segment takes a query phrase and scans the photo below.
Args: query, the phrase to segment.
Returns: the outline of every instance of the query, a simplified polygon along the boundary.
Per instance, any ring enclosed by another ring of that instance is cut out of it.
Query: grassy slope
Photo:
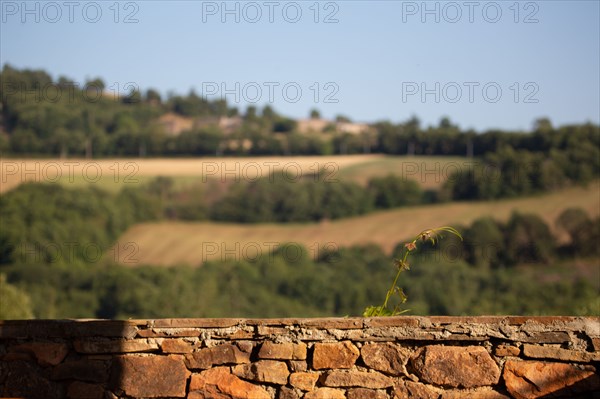
[[[389,252],[398,242],[411,236],[424,229],[445,225],[467,225],[477,218],[488,215],[500,220],[506,220],[515,209],[521,212],[540,214],[551,227],[562,210],[569,207],[581,207],[594,216],[599,215],[600,181],[585,188],[576,187],[543,196],[488,202],[463,202],[413,207],[374,213],[359,217],[313,224],[294,224],[284,225],[268,224],[250,225],[203,222],[192,223],[172,222],[147,223],[133,226],[118,241],[121,250],[115,249],[108,254],[125,264],[132,266],[143,264],[168,265],[183,263],[199,265],[203,260],[225,258],[234,259],[253,258],[257,251],[268,252],[273,243],[296,242],[304,244],[314,256],[318,248],[328,244],[340,246],[373,243],[377,244]],[[122,249],[129,244],[127,251]]]

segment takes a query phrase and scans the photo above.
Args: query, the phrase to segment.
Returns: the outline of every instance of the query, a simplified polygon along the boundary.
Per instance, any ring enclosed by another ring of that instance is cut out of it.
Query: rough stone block
[[[31,342],[18,345],[10,348],[10,352],[15,352],[28,353],[32,354],[40,365],[45,367],[48,366],[55,366],[62,362],[68,353],[68,348],[66,344],[62,343]]]
[[[185,397],[187,380],[190,373],[185,367],[182,357],[177,355],[165,356],[148,356],[124,355],[115,358],[111,375],[111,384],[112,388],[119,389],[125,392],[127,396],[148,398],[159,397]]]
[[[327,387],[357,387],[377,389],[385,388],[393,386],[394,382],[393,379],[378,372],[346,371],[338,371],[334,370],[327,373],[323,379],[323,385]]]
[[[515,356],[519,356],[519,355],[521,351],[519,347],[512,345],[505,344],[501,344],[496,347],[494,353],[496,356],[500,357]]]
[[[500,376],[500,370],[484,347],[476,346],[469,346],[465,347],[436,345],[423,347],[417,352],[416,356],[412,358],[411,363],[416,373],[422,381],[443,387],[462,388],[470,388],[496,384]]]
[[[365,344],[361,349],[361,356],[364,363],[370,368],[392,375],[406,375],[408,374],[405,367],[412,353],[412,351],[398,345],[390,343],[374,343],[370,344]]]
[[[308,392],[304,395],[304,399],[346,399],[344,391],[339,389],[328,388],[318,388],[312,391]]]
[[[235,375],[231,374],[228,367],[216,367],[202,372],[198,374],[193,374],[190,383],[188,399],[271,399],[271,395],[263,388],[242,380]]]
[[[233,373],[239,377],[249,380],[283,385],[287,384],[290,373],[285,362],[270,360],[261,360],[254,363],[239,365],[233,368]]]
[[[289,378],[289,382],[292,387],[298,388],[305,391],[309,391],[313,389],[320,376],[320,374],[312,372],[300,372],[296,373],[292,373]]]
[[[307,370],[308,366],[306,361],[293,361],[293,360],[288,362],[289,364],[290,370],[293,372],[302,372]]]
[[[474,399],[512,399],[506,395],[488,388],[478,388],[480,389],[464,391],[466,390],[452,390],[443,392],[440,399],[461,399],[465,398]]]
[[[197,352],[185,356],[186,364],[189,369],[207,369],[216,365],[231,364],[242,364],[250,362],[250,353],[242,351],[236,344],[222,344],[217,346],[209,348],[205,348]]]
[[[300,394],[294,389],[287,387],[281,387],[278,392],[276,398],[279,399],[300,399]]]
[[[504,365],[503,378],[508,391],[515,399],[530,399],[555,396],[568,397],[583,393],[600,391],[600,379],[594,367],[590,366],[583,368],[568,364],[536,361],[524,361],[508,360]]]
[[[340,369],[351,368],[355,363],[360,353],[356,346],[347,340],[343,342],[335,343],[317,343],[314,345],[313,360],[313,367],[315,370],[324,369]]]
[[[399,380],[394,386],[393,399],[438,399],[439,393],[427,386],[426,385],[408,380]]]
[[[302,343],[294,344],[296,343],[274,343],[270,341],[262,343],[258,356],[262,359],[274,359],[297,360],[305,360],[307,353],[306,344]]]
[[[160,347],[163,353],[177,353],[181,354],[190,353],[193,351],[193,345],[180,338],[175,338],[173,339],[165,339],[161,342]]]
[[[347,395],[347,399],[388,399],[387,392],[380,390],[376,390],[361,388],[354,388],[348,390]]]
[[[600,361],[600,353],[594,353],[571,350],[554,347],[541,346],[528,344],[525,344],[523,348],[523,352],[526,357],[541,359],[549,359],[565,361],[582,362]]]

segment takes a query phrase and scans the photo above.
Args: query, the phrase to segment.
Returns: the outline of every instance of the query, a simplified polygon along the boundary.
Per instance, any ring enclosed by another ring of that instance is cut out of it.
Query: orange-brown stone
[[[259,358],[264,359],[268,359],[297,360],[305,360],[307,353],[306,346],[303,342],[298,344],[292,343],[275,343],[268,341],[263,343],[258,354]]]
[[[338,343],[318,343],[314,345],[313,360],[313,367],[315,370],[324,369],[340,369],[351,368],[355,363],[360,353],[358,349],[350,341],[345,341]]]
[[[410,350],[394,344],[388,343],[374,343],[370,344],[365,344],[361,349],[361,356],[365,364],[371,368],[392,375],[405,375],[407,374],[405,366],[412,353]]]
[[[306,399],[346,399],[346,397],[343,390],[330,388],[318,388],[312,391],[306,393],[303,398]]]
[[[587,366],[583,368],[569,364],[537,361],[520,361],[508,360],[504,367],[503,378],[509,393],[516,399],[529,399],[554,396],[568,397],[583,393],[600,391],[600,379],[593,366]]]
[[[371,388],[375,389],[380,388],[386,388],[392,386],[394,382],[393,379],[378,372],[346,371],[338,371],[334,370],[327,373],[322,384],[328,387],[354,387]]]
[[[177,353],[181,354],[190,353],[194,350],[192,344],[180,338],[175,338],[173,339],[165,339],[161,342],[160,347],[163,353]]]
[[[478,388],[480,389],[467,391],[459,390],[444,391],[440,399],[461,399],[465,398],[474,399],[510,399],[510,397],[508,396],[488,388]]]
[[[495,355],[500,357],[515,356],[519,356],[520,352],[520,351],[519,347],[512,345],[502,344],[498,346],[497,346],[494,353]]]
[[[494,385],[498,382],[500,375],[500,370],[485,348],[478,346],[469,346],[463,347],[435,345],[421,348],[411,362],[415,372],[422,381],[439,386],[457,388],[470,388],[489,385]]]
[[[439,394],[427,386],[426,385],[408,380],[401,380],[394,385],[393,399],[438,399]]]
[[[250,353],[243,351],[237,346],[233,344],[223,344],[209,348],[205,348],[197,352],[186,355],[186,364],[189,369],[207,369],[216,365],[231,364],[241,364],[250,362]]]
[[[198,374],[193,374],[190,383],[188,399],[192,398],[195,399],[271,399],[270,394],[262,388],[242,380],[235,375],[231,374],[228,367],[216,367],[202,372]]]
[[[320,375],[321,374],[310,372],[299,372],[295,373],[292,373],[289,378],[289,382],[292,387],[298,388],[305,391],[309,391],[313,389]]]
[[[347,399],[388,399],[388,396],[386,392],[382,390],[377,390],[362,388],[354,388],[348,390],[347,395]]]
[[[285,362],[270,360],[261,360],[250,364],[245,364],[234,367],[233,372],[235,375],[248,380],[254,380],[260,382],[273,383],[283,385],[287,384],[290,373]]]

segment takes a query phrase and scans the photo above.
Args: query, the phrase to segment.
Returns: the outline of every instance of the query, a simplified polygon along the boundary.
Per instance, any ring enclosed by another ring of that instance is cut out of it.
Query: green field
[[[115,246],[107,255],[125,265],[133,266],[145,264],[170,266],[178,264],[201,265],[205,260],[218,259],[252,259],[259,253],[268,253],[276,243],[295,242],[305,245],[312,254],[316,255],[322,246],[339,247],[372,243],[380,246],[389,254],[397,243],[425,229],[445,225],[467,225],[479,217],[490,216],[502,221],[507,219],[513,211],[538,214],[552,227],[559,214],[568,207],[580,207],[593,216],[599,215],[600,183],[597,181],[586,188],[574,187],[550,194],[532,197],[498,201],[478,202],[458,202],[436,205],[411,207],[373,213],[363,216],[319,223],[301,224],[232,224],[208,222],[160,222],[135,225],[122,235]]]

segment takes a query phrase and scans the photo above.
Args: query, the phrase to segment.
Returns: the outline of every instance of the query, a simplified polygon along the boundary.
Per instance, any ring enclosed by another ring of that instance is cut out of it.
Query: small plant
[[[417,249],[417,243],[420,241],[430,241],[434,246],[439,235],[440,239],[443,232],[454,234],[462,240],[462,237],[458,231],[451,227],[444,226],[439,228],[424,230],[415,237],[413,241],[404,244],[404,253],[401,259],[394,259],[394,264],[398,270],[392,284],[390,289],[387,291],[385,299],[381,306],[368,306],[363,313],[363,317],[388,316],[394,316],[402,314],[408,311],[408,309],[402,310],[399,307],[406,302],[407,298],[403,291],[397,284],[400,274],[406,270],[410,270],[407,260],[410,253]],[[388,309],[388,302],[396,293],[400,299],[400,303],[392,309]]]

